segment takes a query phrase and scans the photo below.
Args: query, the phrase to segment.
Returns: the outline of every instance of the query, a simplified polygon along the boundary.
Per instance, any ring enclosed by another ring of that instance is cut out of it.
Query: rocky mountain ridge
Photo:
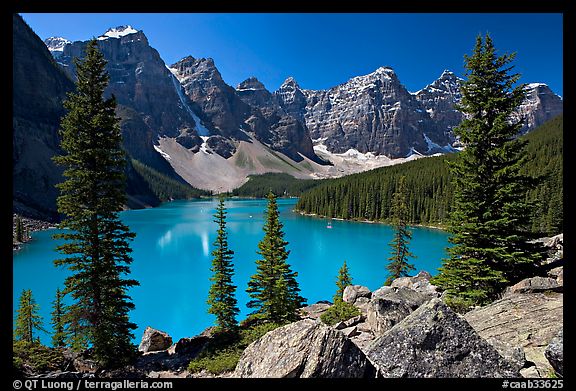
[[[277,91],[270,91],[255,78],[249,78],[235,88],[226,84],[212,59],[187,57],[168,67],[157,51],[151,47],[144,32],[130,26],[119,26],[107,30],[97,38],[108,64],[110,83],[106,93],[116,97],[125,146],[131,156],[164,175],[200,188],[218,192],[231,190],[243,184],[249,175],[270,172],[284,172],[299,178],[315,178],[336,177],[439,153],[453,151],[456,146],[452,130],[462,118],[453,106],[459,99],[458,87],[460,78],[446,70],[440,78],[415,94],[407,91],[391,67],[380,67],[374,73],[353,78],[347,82],[324,91],[314,91],[301,88],[293,78],[288,78]],[[530,84],[528,98],[518,112],[532,128],[562,110],[562,100],[541,84]],[[86,41],[70,42],[64,38],[52,37],[44,42],[63,71],[73,80],[75,76],[72,58],[82,56]],[[34,180],[35,185],[42,183],[54,184],[59,176],[50,159],[52,150],[39,171],[41,180]],[[62,93],[51,87],[39,93],[47,96],[46,102],[56,100],[61,114]],[[42,208],[55,212],[54,193]],[[36,157],[26,155],[19,164],[35,164]],[[43,135],[51,140],[48,144],[56,146],[54,135]],[[20,84],[15,83],[15,96],[26,91],[18,91]],[[34,88],[43,88],[47,84],[39,81]],[[15,62],[14,69],[22,68],[21,64]],[[58,117],[53,122],[57,127]]]
[[[393,69],[389,67],[381,67],[369,74],[355,77],[344,83],[326,90],[303,90],[291,76],[274,92],[269,92],[260,82],[257,88],[244,85],[258,79],[252,76],[235,89],[225,83],[211,58],[196,59],[188,56],[169,67],[182,85],[187,96],[200,107],[196,114],[208,122],[212,122],[215,137],[210,142],[217,153],[226,158],[233,156],[238,140],[246,139],[242,132],[251,132],[262,143],[298,162],[302,155],[321,164],[314,151],[330,161],[330,154],[343,154],[351,150],[361,154],[384,155],[389,158],[405,158],[409,156],[453,152],[457,146],[452,130],[462,120],[462,114],[454,108],[461,98],[459,90],[462,79],[446,69],[439,78],[417,92],[411,93],[402,85]],[[527,99],[518,111],[517,117],[524,119],[523,133],[562,113],[562,99],[553,93],[544,83],[527,84]],[[98,39],[118,38],[143,33],[129,26],[121,26],[109,30]],[[186,139],[186,146],[196,152],[203,143],[198,139]],[[315,148],[311,150],[309,138],[313,140]],[[270,123],[271,113],[275,113],[274,120]]]

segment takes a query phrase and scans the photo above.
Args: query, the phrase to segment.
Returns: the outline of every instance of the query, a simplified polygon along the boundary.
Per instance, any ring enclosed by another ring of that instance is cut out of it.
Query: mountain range
[[[301,88],[293,78],[288,78],[277,91],[270,91],[255,77],[250,77],[234,88],[225,82],[212,59],[188,56],[172,65],[165,64],[158,52],[151,47],[144,32],[129,26],[119,26],[108,30],[96,39],[106,59],[110,82],[106,93],[116,96],[125,147],[131,157],[167,177],[198,188],[218,192],[231,190],[243,184],[249,175],[270,172],[284,172],[299,178],[319,178],[340,176],[429,155],[453,151],[460,147],[452,130],[462,120],[462,114],[454,108],[461,98],[459,90],[462,80],[449,70],[420,91],[410,92],[403,86],[392,68],[382,67],[367,75],[355,77],[344,83],[326,90],[309,90]],[[13,18],[14,50],[14,190],[15,207],[53,213],[55,196],[53,184],[59,182],[61,173],[48,159],[57,152],[57,131],[59,118],[63,113],[61,102],[67,92],[72,90],[75,76],[74,57],[82,57],[87,41],[72,42],[62,37],[51,37],[42,42],[19,16]],[[524,120],[523,134],[563,111],[563,100],[542,83],[533,83],[526,86],[526,98],[516,115]],[[128,175],[140,191],[129,193],[134,204],[153,204],[154,200],[141,177]]]

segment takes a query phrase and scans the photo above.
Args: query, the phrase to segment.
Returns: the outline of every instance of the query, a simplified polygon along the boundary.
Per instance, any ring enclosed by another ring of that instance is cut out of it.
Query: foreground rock
[[[271,331],[247,347],[242,355],[234,373],[234,377],[254,377],[297,378],[319,377],[326,378],[349,378],[374,377],[375,371],[373,366],[359,348],[340,332],[321,323],[309,319],[305,319]]]
[[[367,350],[368,357],[377,368],[379,376],[386,377],[519,377],[518,372],[489,344],[481,338],[467,322],[456,314],[439,299],[436,298],[424,304],[372,343]]]
[[[526,358],[525,367],[535,366],[535,371],[525,371],[533,376],[537,373],[539,377],[546,377],[554,371],[544,354],[545,349],[563,326],[563,293],[547,292],[545,293],[519,293],[511,294],[484,307],[470,311],[464,317],[476,331],[482,337],[488,341],[498,341],[494,346],[502,355],[506,355],[500,346],[505,346],[522,349]]]
[[[537,277],[528,278],[521,281],[507,289],[507,294],[522,293],[532,293],[550,291],[559,292],[563,292],[563,285],[559,284],[556,278],[535,276]]]
[[[373,293],[373,296],[369,303],[367,311],[367,323],[371,332],[376,336],[381,335],[403,319],[424,303],[430,300],[433,296],[421,293],[408,287],[401,286],[399,287],[393,285],[400,279],[396,279],[388,289],[381,288]],[[413,277],[405,277],[401,279],[410,279]]]
[[[402,287],[411,289],[417,292],[435,297],[439,296],[438,294],[436,286],[430,283],[431,276],[429,272],[424,271],[420,271],[416,276],[410,277],[404,277],[398,278],[393,281],[390,286],[398,288]]]
[[[359,285],[348,285],[344,290],[342,299],[343,301],[351,304],[355,304],[359,300],[362,302],[370,299],[372,294],[370,290],[367,287]],[[365,298],[367,300],[360,300]]]
[[[304,307],[300,308],[300,315],[302,319],[306,319],[306,318],[315,320],[320,318],[320,317],[326,310],[333,305],[329,302],[320,302]]]
[[[545,356],[548,360],[558,375],[563,376],[563,329],[561,329],[558,334],[554,337],[548,346],[545,351]]]
[[[169,348],[172,344],[172,340],[171,336],[164,332],[159,330],[154,329],[148,326],[145,330],[140,344],[138,350],[145,353],[165,350]]]
[[[403,302],[380,298],[373,298],[369,304],[367,314],[367,323],[372,334],[377,335],[381,335],[383,334],[407,316],[413,311],[410,306]]]

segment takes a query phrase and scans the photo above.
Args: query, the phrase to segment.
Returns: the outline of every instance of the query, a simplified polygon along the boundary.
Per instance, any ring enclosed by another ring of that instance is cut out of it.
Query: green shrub
[[[64,358],[63,353],[61,349],[47,347],[37,342],[32,343],[24,341],[15,341],[13,344],[13,367],[17,369],[22,369],[26,365],[30,367],[37,372],[44,372],[58,370],[63,366]]]
[[[320,318],[324,323],[329,325],[333,325],[341,321],[345,321],[355,316],[361,315],[359,309],[349,303],[345,302],[342,300],[336,300],[334,304],[323,313]]]
[[[188,366],[188,370],[193,373],[202,371],[204,369],[213,374],[218,374],[234,370],[240,358],[242,351],[237,349],[233,349],[229,350],[225,350],[216,352],[213,354],[200,357],[201,355],[193,359]]]

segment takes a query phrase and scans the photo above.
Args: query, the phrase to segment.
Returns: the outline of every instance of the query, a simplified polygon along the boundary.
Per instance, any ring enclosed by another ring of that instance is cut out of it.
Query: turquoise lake
[[[209,287],[212,244],[216,236],[216,224],[213,220],[217,200],[177,201],[163,204],[156,208],[121,212],[121,218],[137,235],[132,244],[133,252],[132,277],[140,281],[140,286],[132,288],[130,293],[136,308],[131,314],[131,320],[139,326],[135,333],[135,342],[139,343],[144,329],[149,326],[162,330],[170,334],[174,340],[195,335],[213,324],[214,317],[206,312],[206,300]],[[392,231],[388,225],[333,220],[331,229],[327,228],[327,219],[304,216],[292,212],[297,199],[279,199],[278,203],[290,254],[288,260],[293,270],[298,272],[298,280],[304,297],[311,304],[321,300],[331,300],[336,289],[335,280],[342,263],[346,259],[354,283],[364,285],[373,290],[382,286],[387,276],[386,267]],[[32,289],[34,297],[39,305],[46,329],[50,330],[50,312],[56,289],[61,288],[68,270],[54,267],[53,260],[60,256],[54,250],[57,243],[51,237],[57,230],[47,230],[34,233],[33,240],[13,255],[13,297],[14,309],[18,308],[18,299],[23,289]],[[229,244],[234,253],[235,270],[234,282],[237,286],[237,298],[241,312],[237,320],[243,319],[250,312],[245,305],[249,299],[245,291],[250,277],[256,271],[257,245],[263,236],[265,200],[226,200]],[[416,268],[414,274],[421,270],[436,274],[448,244],[448,234],[440,230],[414,227],[410,250],[418,257],[412,260]],[[41,342],[50,344],[50,334],[41,333]]]

